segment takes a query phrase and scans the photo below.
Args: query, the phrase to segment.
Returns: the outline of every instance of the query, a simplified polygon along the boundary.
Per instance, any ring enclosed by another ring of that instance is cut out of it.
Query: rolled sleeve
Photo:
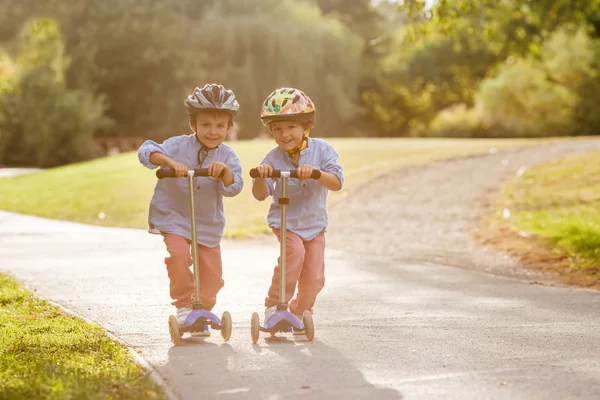
[[[226,197],[233,197],[239,194],[242,190],[244,182],[242,176],[242,170],[240,162],[238,158],[234,153],[230,153],[225,163],[226,163],[232,173],[234,180],[234,182],[228,186],[225,186],[222,180],[219,180],[219,184],[218,189],[220,194]]]
[[[263,198],[259,198],[254,195],[254,191],[252,191],[253,195],[257,200],[262,201],[273,195],[274,191],[274,183],[273,179],[269,178],[267,178],[263,181],[265,181],[267,188],[267,192]],[[253,185],[255,180],[256,179],[253,179]]]
[[[338,162],[339,156],[335,150],[331,146],[327,146],[323,152],[323,160],[321,168],[322,171],[331,173],[335,175],[339,180],[341,185],[340,190],[344,187],[344,179],[343,170],[342,166]]]
[[[138,157],[141,164],[150,169],[154,169],[160,166],[154,164],[150,162],[150,155],[155,152],[161,153],[171,158],[176,154],[179,148],[179,142],[176,137],[165,140],[161,145],[151,140],[146,140],[140,147],[138,151]]]

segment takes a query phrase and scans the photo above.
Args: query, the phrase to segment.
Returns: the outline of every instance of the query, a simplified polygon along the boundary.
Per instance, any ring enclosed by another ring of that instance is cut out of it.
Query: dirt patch
[[[382,176],[352,191],[330,210],[330,222],[327,236],[330,247],[347,252],[355,257],[376,259],[380,257],[405,262],[425,262],[453,266],[520,278],[533,282],[540,282],[548,284],[560,282],[550,268],[536,268],[521,259],[526,252],[508,252],[490,239],[497,234],[481,231],[480,221],[488,216],[490,195],[496,193],[506,179],[524,168],[549,160],[585,152],[600,147],[600,140],[575,140],[481,156],[474,156],[439,162],[424,166],[405,169]],[[553,265],[556,261],[540,255],[534,257],[541,264]],[[510,241],[505,241],[503,245],[510,249]]]
[[[525,269],[541,271],[554,281],[556,285],[565,284],[600,290],[600,277],[594,274],[588,269],[582,270],[575,267],[578,261],[553,245],[543,238],[523,232],[516,232],[508,226],[487,223],[482,221],[476,237],[482,244],[490,246],[496,250],[517,258]]]

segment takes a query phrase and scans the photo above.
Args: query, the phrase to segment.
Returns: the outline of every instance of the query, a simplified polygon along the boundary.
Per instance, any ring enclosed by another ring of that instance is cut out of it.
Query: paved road
[[[252,311],[260,311],[278,249],[274,239],[222,243],[226,282],[216,311],[230,310],[234,323],[232,340],[224,345],[217,334],[204,342],[187,339],[182,347],[171,346],[166,320],[171,310],[163,261],[165,254],[161,240],[141,230],[102,228],[0,212],[0,270],[8,271],[41,294],[101,324],[138,350],[181,398],[258,399],[367,399],[599,399],[600,395],[600,293],[584,290],[547,287],[475,271],[423,262],[391,261],[329,250],[326,255],[328,281],[315,309],[316,339],[312,344],[301,340],[270,340],[263,336],[257,345],[251,345],[249,323]]]

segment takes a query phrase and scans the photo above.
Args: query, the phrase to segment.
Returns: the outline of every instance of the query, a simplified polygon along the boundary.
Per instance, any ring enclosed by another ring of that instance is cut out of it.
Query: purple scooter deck
[[[265,321],[264,328],[265,330],[269,330],[276,326],[280,322],[284,320],[286,321],[295,328],[299,330],[303,330],[304,326],[301,320],[293,314],[286,310],[278,310],[267,320]]]

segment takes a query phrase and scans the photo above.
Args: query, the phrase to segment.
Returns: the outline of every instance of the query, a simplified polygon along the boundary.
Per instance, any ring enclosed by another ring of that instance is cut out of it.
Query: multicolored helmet
[[[316,110],[314,105],[310,98],[305,93],[298,89],[292,88],[281,88],[274,91],[268,96],[263,104],[261,112],[261,119],[265,125],[278,120],[293,120],[303,122],[314,122]]]
[[[186,98],[185,105],[189,115],[192,115],[203,109],[214,109],[226,111],[234,117],[239,109],[239,105],[232,90],[225,89],[222,85],[214,84],[207,84],[202,88],[197,88]]]

